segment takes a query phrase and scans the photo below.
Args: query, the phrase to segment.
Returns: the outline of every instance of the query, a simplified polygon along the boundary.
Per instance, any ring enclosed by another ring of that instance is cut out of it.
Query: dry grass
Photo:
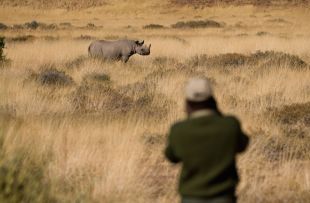
[[[158,7],[159,12],[167,12],[163,16],[150,12],[154,5],[163,5],[159,1],[142,3],[135,21],[124,9],[135,7],[129,3],[120,3],[118,12],[113,3],[101,8],[67,12],[59,19],[59,10],[31,11],[24,8],[15,8],[21,15],[9,19],[6,14],[12,13],[12,8],[6,7],[0,15],[0,21],[7,25],[20,24],[31,21],[36,14],[38,22],[55,23],[63,28],[54,30],[5,29],[0,32],[9,39],[4,50],[11,63],[0,69],[0,133],[3,139],[2,151],[8,157],[15,156],[22,148],[24,164],[42,163],[43,179],[37,179],[48,186],[47,194],[59,202],[178,202],[176,189],[178,167],[173,167],[165,161],[162,152],[165,146],[167,131],[172,123],[184,117],[183,108],[183,85],[188,78],[195,75],[206,75],[213,83],[220,108],[224,113],[237,115],[241,120],[245,131],[251,135],[251,143],[247,152],[238,158],[238,167],[242,178],[237,192],[241,202],[308,202],[310,193],[309,120],[308,112],[310,97],[310,46],[309,25],[305,20],[310,16],[305,10],[256,10],[250,7],[232,8],[210,8],[200,11],[183,8],[172,13],[170,8]],[[120,37],[141,38],[152,43],[151,55],[147,57],[133,56],[127,64],[106,62],[87,58],[87,47],[93,38],[116,38]],[[168,26],[179,21],[188,21],[199,15],[204,19],[216,18],[216,22],[225,22],[225,27],[216,29],[173,29]],[[165,26],[165,29],[142,29],[151,22]],[[96,29],[80,28],[91,22],[105,27]],[[282,22],[267,20],[280,18],[293,24],[284,27]],[[32,36],[30,40],[11,40],[23,36]],[[262,30],[272,34],[256,36]],[[36,173],[36,169],[30,168],[30,173]],[[234,26],[241,21],[243,26]]]

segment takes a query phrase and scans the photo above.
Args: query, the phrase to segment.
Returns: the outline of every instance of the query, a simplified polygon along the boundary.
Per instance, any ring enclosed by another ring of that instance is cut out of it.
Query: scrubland
[[[241,121],[244,131],[250,135],[252,141],[247,151],[238,157],[238,168],[241,178],[237,193],[241,202],[275,203],[280,202],[309,202],[310,196],[310,31],[308,8],[285,8],[244,6],[240,7],[210,7],[199,9],[183,6],[168,6],[160,1],[124,2],[117,4],[112,0],[101,7],[78,10],[49,9],[41,10],[24,7],[11,7],[7,5],[1,7],[0,22],[8,26],[0,31],[0,35],[6,37],[6,46],[4,50],[7,60],[0,65],[0,132],[1,136],[0,171],[1,180],[0,201],[6,202],[60,202],[178,202],[177,181],[179,166],[172,166],[162,157],[167,133],[171,124],[185,117],[183,91],[185,81],[192,76],[207,76],[213,84],[215,96],[223,113],[236,115]],[[93,39],[116,39],[120,38],[144,39],[146,43],[152,43],[151,55],[146,57],[134,55],[127,64],[88,58],[87,47]],[[40,23],[36,26],[25,23],[33,20]],[[219,26],[209,26],[211,21],[217,22]],[[181,27],[170,26],[182,21]]]

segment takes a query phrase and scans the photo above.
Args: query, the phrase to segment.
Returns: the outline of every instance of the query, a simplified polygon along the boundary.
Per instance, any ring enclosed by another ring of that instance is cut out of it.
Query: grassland
[[[246,153],[238,157],[238,169],[242,178],[237,192],[241,202],[308,202],[310,198],[310,68],[310,26],[307,20],[310,16],[308,8],[259,8],[251,6],[235,7],[213,7],[198,9],[187,7],[171,7],[161,1],[138,1],[117,3],[111,1],[101,7],[78,10],[48,9],[44,10],[5,6],[1,7],[0,22],[8,26],[0,32],[6,39],[5,55],[11,61],[0,65],[0,131],[2,138],[1,161],[0,166],[2,179],[10,192],[1,191],[0,200],[15,202],[23,198],[31,202],[178,202],[176,189],[179,166],[173,167],[165,161],[162,152],[165,146],[166,134],[171,124],[185,116],[183,108],[183,83],[190,77],[203,74],[212,81],[220,109],[226,114],[234,114],[241,120],[245,131],[251,136],[251,144]],[[107,62],[88,58],[87,48],[92,39],[115,39],[124,38],[144,39],[146,43],[152,43],[151,55],[147,57],[133,56],[127,64]],[[214,28],[172,28],[171,24],[182,22],[207,20],[217,21],[221,26]],[[35,29],[25,27],[25,23],[35,20],[42,24]],[[143,28],[151,24],[163,25],[154,27]]]

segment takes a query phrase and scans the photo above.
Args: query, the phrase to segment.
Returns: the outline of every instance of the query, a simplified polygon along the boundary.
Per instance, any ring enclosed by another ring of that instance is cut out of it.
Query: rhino
[[[101,40],[95,41],[90,44],[88,48],[88,52],[91,57],[96,57],[107,60],[123,61],[125,63],[128,61],[131,56],[135,54],[144,55],[150,55],[150,52],[151,44],[147,45],[144,45],[144,40],[141,41],[137,40],[128,40],[124,39],[126,40],[109,41],[105,40]]]

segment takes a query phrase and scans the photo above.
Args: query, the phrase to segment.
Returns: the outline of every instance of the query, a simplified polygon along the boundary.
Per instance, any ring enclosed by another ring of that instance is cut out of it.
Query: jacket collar
[[[200,117],[213,115],[217,113],[216,112],[212,110],[206,109],[202,109],[204,110],[199,110],[194,112],[190,114],[189,118],[191,119],[192,118],[196,118]]]

